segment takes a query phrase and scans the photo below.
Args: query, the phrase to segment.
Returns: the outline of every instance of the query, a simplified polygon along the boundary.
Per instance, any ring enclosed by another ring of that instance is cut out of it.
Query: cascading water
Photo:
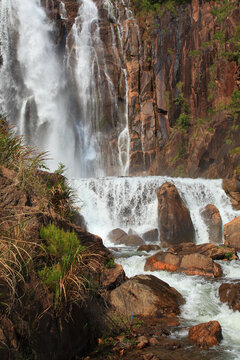
[[[26,140],[29,144],[34,145],[48,151],[55,161],[53,167],[59,162],[67,163],[70,168],[74,169],[74,156],[76,145],[76,136],[74,130],[74,124],[70,121],[68,111],[69,106],[68,99],[65,95],[66,87],[66,80],[61,61],[57,55],[55,46],[51,37],[53,28],[38,0],[1,0],[1,54],[3,61],[0,71],[0,112],[8,117],[10,123],[16,125],[17,132],[26,135]]]
[[[104,176],[104,165],[106,153],[104,146],[106,135],[100,131],[103,113],[104,95],[109,97],[113,105],[112,112],[116,111],[117,107],[114,87],[108,75],[105,62],[103,45],[100,36],[98,9],[95,3],[91,0],[83,0],[71,31],[68,37],[68,41],[67,62],[67,68],[73,83],[73,87],[77,87],[77,96],[82,120],[79,126],[80,148],[82,152],[79,159],[82,169],[81,174],[88,176],[92,175],[99,176]],[[104,79],[108,89],[103,88],[103,79]]]
[[[79,194],[81,211],[88,223],[88,230],[101,236],[105,244],[114,250],[115,245],[108,239],[107,235],[110,230],[119,227],[126,231],[132,229],[140,235],[146,231],[157,227],[157,200],[156,191],[166,180],[174,183],[190,211],[196,232],[196,243],[204,243],[209,241],[207,227],[200,216],[200,210],[210,203],[215,205],[219,210],[224,224],[225,223],[240,215],[240,211],[233,210],[229,199],[223,190],[221,180],[190,179],[161,177],[121,177],[117,178],[87,179],[72,180],[72,184]],[[240,341],[238,336],[240,329],[240,313],[231,311],[227,305],[220,302],[218,295],[218,288],[223,281],[231,281],[239,278],[240,265],[238,260],[229,262],[220,262],[226,278],[215,281],[207,281],[201,277],[170,273],[165,271],[145,272],[144,267],[147,255],[143,253],[136,252],[133,248],[118,246],[115,255],[118,263],[122,264],[128,277],[143,273],[155,275],[175,288],[185,297],[186,303],[182,308],[182,322],[186,327],[211,320],[218,320],[222,327],[224,339],[219,349],[219,355],[212,360],[240,359]],[[172,336],[179,337],[187,336],[187,330],[179,333],[173,333]]]
[[[207,204],[214,204],[219,210],[224,224],[239,215],[240,211],[233,210],[229,199],[222,188],[222,180],[187,179],[179,178],[157,177],[152,177],[133,177],[129,178],[125,177],[113,178],[89,179],[73,180],[73,186],[76,188],[83,203],[81,211],[89,222],[89,230],[103,237],[107,245],[111,245],[107,239],[107,233],[114,228],[120,227],[126,230],[131,228],[140,233],[158,227],[157,212],[157,202],[156,191],[164,182],[169,181],[174,183],[190,211],[191,216],[196,232],[196,243],[204,243],[209,241],[208,232],[207,228],[200,215],[200,210],[204,208]]]
[[[2,65],[0,69],[0,113],[7,116],[10,123],[16,125],[16,132],[26,135],[26,142],[49,152],[51,157],[55,160],[50,169],[56,168],[58,162],[63,162],[69,169],[68,174],[72,176],[103,176],[111,165],[115,170],[111,173],[118,173],[122,167],[122,173],[127,173],[127,160],[122,160],[123,165],[116,162],[116,156],[112,154],[112,149],[109,143],[108,135],[103,129],[105,123],[118,123],[117,119],[123,117],[127,121],[127,113],[119,115],[117,99],[114,86],[107,70],[103,45],[100,36],[98,10],[93,0],[84,0],[79,6],[79,11],[71,31],[68,36],[65,52],[59,50],[54,41],[54,25],[48,18],[40,0],[15,0],[1,0],[1,21],[0,28]],[[59,1],[59,9],[62,22],[67,16],[65,2]],[[49,15],[54,8],[53,0],[45,2]]]
[[[0,0],[0,32],[1,44],[0,51],[2,63],[0,70],[0,113],[8,115],[9,123],[16,124],[17,132],[26,134],[27,142],[48,150],[56,161],[65,163],[75,176],[103,176],[108,165],[106,150],[107,135],[100,131],[106,112],[103,105],[106,97],[110,103],[107,111],[110,118],[119,120],[117,129],[118,165],[114,164],[121,175],[127,175],[129,170],[129,152],[130,142],[128,118],[128,96],[129,90],[126,63],[129,22],[137,25],[125,1],[117,1],[113,4],[110,0],[105,2],[109,17],[112,36],[113,53],[121,59],[120,69],[124,91],[123,105],[118,118],[114,115],[120,111],[114,85],[109,75],[100,33],[98,9],[92,0],[83,0],[79,5],[79,11],[67,40],[65,55],[54,44],[54,26],[49,20],[39,0]],[[160,177],[127,178],[96,178],[72,180],[73,185],[79,192],[81,212],[85,217],[88,224],[88,230],[101,236],[107,246],[114,247],[107,237],[107,233],[114,228],[120,227],[126,230],[130,228],[141,234],[145,231],[157,227],[157,205],[156,190],[164,181],[170,181],[175,184],[188,207],[195,227],[197,243],[209,242],[208,230],[200,215],[200,210],[209,203],[217,205],[224,223],[240,215],[240,212],[233,210],[229,200],[222,189],[220,180],[187,179]],[[186,298],[186,303],[182,308],[182,316],[187,325],[210,320],[217,319],[222,325],[224,339],[218,359],[240,359],[240,344],[237,336],[240,330],[240,321],[239,314],[233,312],[219,302],[217,291],[221,281],[208,282],[199,277],[193,277],[163,272],[154,272],[154,274],[176,288]],[[136,253],[135,249],[127,249],[131,256],[118,252],[118,260],[124,267],[128,277],[144,272],[145,254]],[[238,279],[240,267],[238,260],[230,263],[221,263],[226,280]],[[59,1],[60,16],[63,22],[68,17],[64,1]],[[54,8],[54,0],[49,0],[45,2],[49,14]],[[141,139],[144,154],[143,133]]]

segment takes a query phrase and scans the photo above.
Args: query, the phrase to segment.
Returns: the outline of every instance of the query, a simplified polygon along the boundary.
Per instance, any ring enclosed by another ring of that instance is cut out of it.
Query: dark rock
[[[85,219],[83,215],[76,211],[73,216],[72,221],[72,223],[84,229],[85,230],[87,230],[87,225]]]
[[[150,230],[142,234],[142,237],[144,241],[149,242],[157,242],[159,240],[158,237],[158,229],[154,229]]]
[[[118,240],[118,244],[123,244],[127,246],[139,246],[144,244],[144,242],[141,237],[140,237],[137,235],[125,235]]]
[[[166,182],[157,190],[158,204],[158,215],[160,234],[160,238],[162,246],[168,246],[170,245],[188,242],[194,242],[195,237],[195,233],[192,221],[190,215],[189,211],[185,205],[178,192],[175,186],[171,183]]]
[[[108,238],[115,244],[121,244],[121,238],[128,235],[127,234],[127,233],[121,229],[119,228],[115,228],[117,229],[113,229],[108,235]]]
[[[232,311],[240,311],[240,282],[236,282],[238,283],[222,283],[219,289],[219,296],[221,301],[227,303],[229,307],[230,308],[234,310]]]
[[[119,286],[121,284],[126,280],[126,276],[124,271],[121,265],[116,263],[115,262],[114,267],[104,269],[101,274],[101,282],[104,288],[108,290],[112,290]]]
[[[222,241],[222,220],[219,211],[214,205],[210,204],[208,204],[201,212],[201,216],[202,216],[204,221],[208,228],[210,242],[217,243],[221,243]]]

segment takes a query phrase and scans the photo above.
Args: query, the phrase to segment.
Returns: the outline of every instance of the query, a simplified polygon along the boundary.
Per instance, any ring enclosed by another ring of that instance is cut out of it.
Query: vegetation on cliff
[[[25,145],[22,137],[16,136],[3,119],[0,124],[0,283],[0,359],[65,359],[81,352],[96,341],[96,334],[100,334],[105,306],[100,294],[101,290],[100,274],[112,256],[103,245],[101,239],[89,233],[72,223],[78,213],[74,205],[73,193],[62,173],[63,169],[61,165],[57,172],[52,174],[42,170],[46,168],[45,162],[46,154],[39,154],[34,150]]]

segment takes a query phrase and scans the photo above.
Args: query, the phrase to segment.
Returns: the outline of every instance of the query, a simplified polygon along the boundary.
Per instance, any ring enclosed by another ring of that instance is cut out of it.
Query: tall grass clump
[[[6,120],[2,119],[0,121],[0,165],[1,165],[14,170],[19,170],[23,167],[29,170],[39,168],[46,168],[44,163],[46,159],[46,153],[37,153],[34,148],[32,148],[24,144],[23,136],[17,136],[12,128],[7,125]]]
[[[54,294],[54,306],[56,307],[64,301],[69,302],[74,302],[85,299],[83,294],[86,287],[86,280],[82,271],[84,267],[84,258],[89,255],[86,251],[85,247],[81,245],[79,240],[75,232],[66,231],[57,227],[51,223],[47,226],[42,226],[40,230],[40,236],[43,241],[43,246],[48,256],[48,261],[44,268],[38,271],[39,276]]]

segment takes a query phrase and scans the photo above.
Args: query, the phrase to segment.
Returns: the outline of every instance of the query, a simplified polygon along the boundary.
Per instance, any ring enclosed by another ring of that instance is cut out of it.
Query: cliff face
[[[111,153],[110,160],[106,165],[108,174],[114,174],[119,157],[123,164],[129,155],[130,174],[166,174],[183,176],[228,177],[237,172],[240,159],[238,150],[240,130],[238,126],[239,114],[239,104],[240,70],[238,62],[239,58],[239,27],[240,13],[238,1],[228,1],[210,2],[198,0],[180,5],[162,6],[158,13],[151,11],[134,17],[132,13],[133,9],[119,2],[99,1],[97,3],[100,19],[100,33],[105,59],[101,71],[108,75],[103,78],[103,86],[106,90],[103,97],[103,113],[100,130],[106,134],[106,148]],[[61,20],[59,2],[53,1],[48,14],[57,21],[56,36],[60,47],[65,46],[66,37],[71,28],[78,11],[79,4],[74,1],[64,1],[67,16]],[[126,150],[127,142],[121,144],[119,135],[125,126],[129,130],[130,148]],[[111,86],[106,79],[111,79]],[[109,87],[113,86],[114,90],[110,91]]]

